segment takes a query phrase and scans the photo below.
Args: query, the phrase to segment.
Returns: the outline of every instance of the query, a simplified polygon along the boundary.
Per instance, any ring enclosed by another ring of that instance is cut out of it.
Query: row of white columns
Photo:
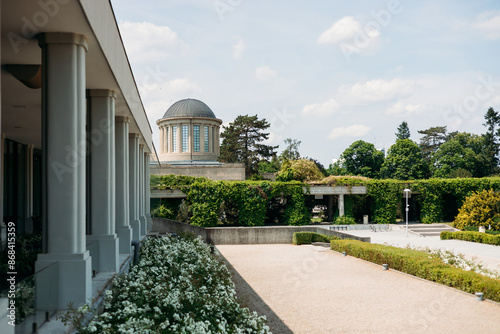
[[[92,260],[98,271],[115,272],[119,270],[119,254],[131,254],[131,240],[140,240],[147,232],[150,219],[148,208],[149,196],[149,156],[140,142],[140,134],[129,133],[129,117],[115,116],[116,92],[107,89],[85,90],[85,55],[88,43],[85,36],[71,33],[42,33],[39,38],[42,54],[43,83],[42,90],[42,147],[43,161],[42,180],[43,220],[46,227],[44,234],[46,253],[39,255],[35,268],[37,273],[52,270],[57,271],[57,280],[51,279],[52,275],[37,274],[37,310],[50,309],[55,305],[48,294],[57,295],[57,308],[65,309],[70,301],[78,304],[87,302],[92,293]],[[89,183],[88,188],[90,234],[86,236],[86,159],[90,159]],[[91,257],[86,246],[97,243],[97,252]],[[89,115],[88,133],[86,133],[86,115],[87,111]]]

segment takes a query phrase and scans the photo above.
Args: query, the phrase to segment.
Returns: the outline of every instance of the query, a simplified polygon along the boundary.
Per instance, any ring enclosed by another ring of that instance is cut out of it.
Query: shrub
[[[141,250],[141,260],[131,268],[129,273],[114,279],[112,289],[107,291],[104,298],[103,312],[99,315],[95,314],[86,327],[76,320],[93,312],[88,305],[65,314],[61,318],[66,324],[73,323],[77,332],[82,334],[93,333],[268,333],[269,329],[265,324],[265,318],[238,305],[235,289],[229,272],[223,262],[210,255],[210,249],[201,239],[187,238],[160,237],[162,238],[147,238]]]
[[[340,216],[336,218],[334,224],[337,225],[347,225],[356,224],[355,219],[352,217],[344,215],[345,216]]]
[[[484,233],[478,232],[461,231],[453,232],[443,231],[440,235],[441,240],[457,239],[460,240],[475,242],[494,245],[500,245],[500,235],[492,235]]]
[[[297,245],[306,244],[310,244],[313,242],[329,242],[332,240],[341,240],[338,237],[330,235],[325,235],[314,232],[295,232],[293,235],[293,244]]]
[[[168,208],[164,205],[162,205],[153,211],[153,215],[160,218],[171,218],[173,214],[172,210]]]
[[[499,216],[500,212],[500,194],[495,192],[492,190],[484,190],[480,192],[473,192],[472,195],[466,198],[453,224],[457,228],[462,229],[467,226],[486,226],[491,225],[493,230],[500,230]]]
[[[425,252],[409,249],[403,249],[395,247],[377,244],[373,244],[352,240],[333,240],[330,242],[332,250],[339,252],[345,252],[350,255],[356,257],[378,264],[388,264],[390,268],[412,275],[452,287],[456,288],[469,293],[482,292],[486,298],[499,302],[500,300],[500,281],[482,275],[475,272],[467,271],[457,268],[445,263],[438,257]]]
[[[467,226],[462,230],[466,231],[477,232],[479,231],[479,227],[477,226]],[[486,229],[485,233],[492,235],[500,235],[500,231],[498,231],[490,230]]]

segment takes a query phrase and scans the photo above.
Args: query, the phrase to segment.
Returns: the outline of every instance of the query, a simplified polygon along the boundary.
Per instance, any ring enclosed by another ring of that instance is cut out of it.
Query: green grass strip
[[[468,293],[483,292],[485,298],[500,302],[500,281],[471,271],[466,271],[444,263],[438,258],[426,252],[368,243],[352,240],[332,240],[330,243],[332,250],[339,252],[345,252],[349,255],[371,262],[381,265],[388,264],[390,268],[425,279],[459,289]]]

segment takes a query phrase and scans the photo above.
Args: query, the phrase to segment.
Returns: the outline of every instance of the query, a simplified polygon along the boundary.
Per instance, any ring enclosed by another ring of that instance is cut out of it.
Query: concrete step
[[[409,231],[410,231],[415,234],[419,235],[423,237],[430,236],[439,236],[442,231],[447,231],[451,232],[458,231],[458,230],[452,227],[445,224],[434,224],[430,225],[424,224],[420,224],[416,225],[413,225],[409,226]]]
[[[442,232],[423,232],[418,234],[420,234],[420,235],[424,237],[429,236],[440,236],[440,233]]]

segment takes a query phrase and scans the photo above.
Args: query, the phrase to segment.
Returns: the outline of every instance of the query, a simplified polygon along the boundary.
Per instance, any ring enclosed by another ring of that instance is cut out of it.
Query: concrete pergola
[[[342,216],[345,214],[344,205],[344,195],[363,195],[367,193],[366,186],[354,186],[350,187],[346,186],[312,186],[308,188],[306,187],[303,188],[304,192],[315,197],[317,199],[321,199],[325,196],[329,196],[328,207],[328,215],[330,219],[333,214],[333,200],[336,195],[338,198],[338,203],[339,215]],[[185,193],[178,189],[165,189],[161,190],[157,189],[151,189],[150,198],[168,198],[172,199],[177,198],[186,198],[187,196]]]

